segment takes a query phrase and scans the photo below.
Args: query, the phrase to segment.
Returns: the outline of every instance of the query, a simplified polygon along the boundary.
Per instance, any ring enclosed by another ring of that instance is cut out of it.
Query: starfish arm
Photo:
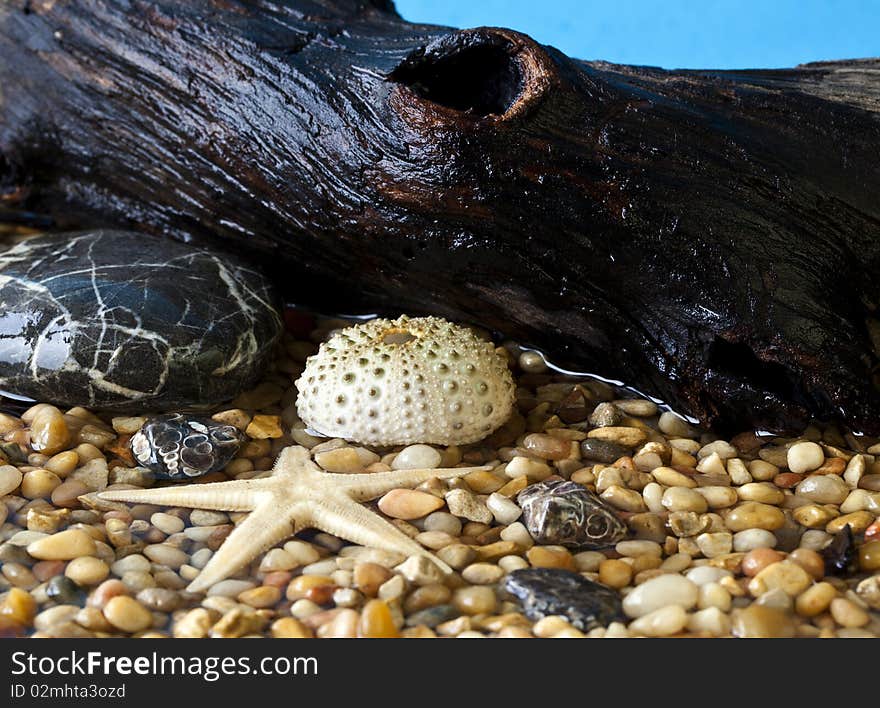
[[[138,504],[150,504],[227,511],[250,511],[259,503],[261,488],[259,480],[238,480],[234,481],[168,487],[144,490],[139,489],[106,491],[99,494],[99,498],[110,501],[117,501]]]
[[[327,474],[335,487],[345,490],[351,498],[357,501],[365,501],[374,499],[394,489],[406,487],[414,487],[432,478],[443,479],[457,478],[478,471],[486,471],[491,470],[492,466],[486,465],[477,467],[397,470],[386,472],[351,474]]]
[[[399,552],[408,556],[415,555],[427,556],[446,573],[452,573],[451,568],[387,521],[367,508],[340,494],[329,495],[318,505],[311,508],[306,525],[317,528],[360,545]]]
[[[228,577],[243,567],[260,553],[284,539],[293,535],[297,530],[298,526],[290,509],[279,508],[277,504],[270,501],[257,507],[245,520],[238,524],[219,549],[211,558],[199,575],[187,587],[188,592],[203,592],[216,583]]]

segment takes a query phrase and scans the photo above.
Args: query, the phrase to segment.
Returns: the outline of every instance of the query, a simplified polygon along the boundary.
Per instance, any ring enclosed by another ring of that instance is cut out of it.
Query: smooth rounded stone
[[[110,569],[105,561],[98,558],[86,556],[74,559],[67,566],[64,572],[67,577],[80,586],[89,586],[96,585],[106,579],[110,572]]]
[[[143,554],[153,562],[162,565],[175,569],[188,562],[189,556],[183,551],[175,547],[168,544],[154,544],[146,546],[143,550]]]
[[[149,572],[151,565],[150,561],[144,556],[140,554],[132,554],[122,558],[111,565],[110,569],[113,574],[119,577],[128,572]]]
[[[556,460],[562,460],[570,457],[572,449],[571,441],[546,434],[538,433],[532,433],[525,437],[522,444],[524,448],[534,455],[543,459]]]
[[[602,427],[617,426],[623,419],[623,412],[611,402],[602,402],[597,405],[590,415],[588,420],[590,424],[598,428]]]
[[[177,516],[161,512],[157,512],[150,517],[150,521],[152,525],[167,535],[172,535],[183,531],[185,524],[183,520]]]
[[[759,605],[776,608],[787,612],[791,612],[794,605],[792,596],[788,594],[780,588],[773,588],[760,595],[755,601]]]
[[[461,535],[463,526],[461,520],[452,514],[445,511],[436,511],[427,515],[421,523],[426,532],[433,532],[442,533],[454,538]]]
[[[732,624],[730,618],[724,611],[716,607],[707,607],[692,614],[688,619],[687,627],[690,632],[707,634],[713,637],[722,637],[730,635]]]
[[[82,605],[85,599],[85,594],[78,584],[68,577],[60,575],[50,579],[46,585],[45,590],[47,597],[61,604]]]
[[[231,254],[132,232],[100,230],[33,237],[14,246],[0,256],[5,343],[0,361],[0,388],[36,399],[65,405],[134,412],[218,404],[255,385],[282,329],[270,281]]]
[[[580,442],[581,455],[583,459],[609,464],[624,456],[629,454],[629,450],[621,445],[608,440],[602,440],[594,438],[588,438]]]
[[[194,509],[190,514],[190,522],[195,526],[216,526],[228,523],[229,519],[228,515],[223,512],[208,510]]]
[[[130,633],[134,633],[142,631],[152,625],[153,619],[152,614],[135,599],[125,595],[120,595],[110,599],[102,610],[108,622],[118,629]]]
[[[663,492],[662,503],[663,507],[672,512],[681,511],[690,511],[698,513],[705,513],[708,509],[708,504],[704,496],[697,492],[696,490],[684,487],[670,487]]]
[[[661,432],[673,438],[689,438],[697,436],[696,430],[683,418],[670,411],[665,411],[660,416],[658,422],[658,426]]]
[[[530,568],[511,572],[505,577],[504,590],[518,598],[527,617],[536,621],[548,616],[561,615],[576,629],[586,631],[624,619],[620,598],[617,592],[600,584],[588,580],[577,573],[562,569]]]
[[[690,609],[697,604],[698,596],[698,589],[697,585],[685,577],[675,574],[664,574],[646,581],[639,585],[623,599],[623,609],[627,616],[635,618],[641,617],[663,607],[676,604],[686,610]]]
[[[719,532],[715,533],[703,533],[696,537],[696,542],[703,555],[707,558],[714,558],[728,554],[732,551],[733,537],[731,533],[727,532]]]
[[[683,630],[688,625],[688,615],[683,607],[676,605],[669,605],[657,609],[634,620],[628,627],[631,633],[651,637],[663,637],[673,635]]]
[[[606,559],[601,562],[598,568],[598,580],[604,585],[617,589],[621,589],[629,585],[633,574],[633,570],[631,565],[621,560],[615,559]]]
[[[808,529],[802,534],[799,545],[802,548],[816,551],[820,551],[825,548],[834,536],[820,529]]]
[[[849,496],[850,490],[842,479],[834,475],[812,475],[800,482],[796,488],[796,494],[821,504],[840,504]]]
[[[625,540],[618,542],[615,546],[616,552],[623,556],[631,557],[648,556],[655,556],[659,558],[662,554],[663,550],[659,543],[646,540]]]
[[[183,600],[179,592],[170,589],[157,587],[146,588],[138,592],[136,598],[141,604],[154,611],[160,612],[169,613],[175,610],[181,605]]]
[[[827,610],[832,601],[837,595],[837,591],[835,587],[828,582],[821,582],[813,584],[796,597],[795,606],[796,610],[799,615],[807,617],[813,617]]]
[[[178,480],[201,476],[224,468],[236,455],[244,439],[244,434],[233,425],[219,423],[209,418],[178,414],[170,414],[150,417],[140,430],[131,437],[130,444],[133,457],[138,464],[148,469],[158,477]]]
[[[407,446],[397,454],[391,464],[392,468],[396,470],[415,469],[433,469],[440,466],[442,458],[440,452],[428,445],[420,444]]]
[[[701,586],[719,582],[723,578],[729,578],[733,577],[733,573],[728,570],[709,565],[700,565],[690,568],[684,576],[695,585]]]
[[[444,506],[444,500],[428,493],[409,489],[395,489],[386,493],[378,502],[378,509],[389,517],[406,520],[411,520],[421,518]]]
[[[23,477],[22,473],[15,467],[11,465],[0,465],[0,496],[12,494],[21,484]]]
[[[587,433],[588,438],[609,441],[630,449],[635,448],[644,443],[647,439],[647,434],[642,430],[638,428],[625,426],[609,426],[607,427],[595,428]]]
[[[505,475],[512,479],[524,477],[531,482],[540,481],[548,477],[552,474],[552,469],[546,462],[522,456],[516,456],[505,465]]]
[[[787,462],[789,470],[794,473],[803,473],[810,472],[819,468],[824,463],[825,457],[823,449],[816,442],[800,442],[791,446],[787,453]]]
[[[545,481],[529,486],[517,495],[517,501],[522,511],[522,521],[532,538],[538,543],[583,548],[600,548],[612,545],[624,537],[628,528],[618,517],[614,510],[585,487],[570,481]]]
[[[755,598],[771,590],[780,589],[790,596],[795,597],[808,588],[813,582],[812,577],[797,563],[786,560],[769,564],[755,575],[748,585],[749,591]]]
[[[737,456],[738,452],[736,448],[728,442],[721,440],[717,440],[703,446],[697,453],[698,458],[702,459],[710,456],[716,454],[723,460],[731,459]]]
[[[97,547],[91,536],[79,529],[69,529],[37,540],[27,545],[27,551],[30,556],[42,560],[70,560],[78,557],[96,555]]]
[[[485,586],[479,586],[475,587],[458,588],[453,595],[453,603],[463,614],[470,615],[489,614],[495,611],[497,603],[495,591],[491,587]]]
[[[489,495],[486,501],[487,506],[499,524],[507,525],[517,520],[522,515],[522,510],[517,504],[507,497],[496,492]]]
[[[764,529],[748,529],[738,532],[733,535],[733,550],[736,552],[747,552],[759,548],[774,548],[777,543],[776,535]]]
[[[721,583],[711,582],[704,585],[701,585],[699,589],[698,608],[705,609],[710,607],[719,609],[724,612],[729,611],[732,605],[732,595]],[[732,577],[731,579],[725,582],[732,582]]]
[[[792,616],[788,613],[778,609],[753,603],[747,607],[733,612],[732,620],[732,635],[742,638],[791,638],[795,636],[796,628]]]
[[[257,586],[255,582],[247,580],[227,579],[214,584],[206,594],[210,597],[222,597],[235,598],[243,592]]]
[[[772,531],[782,528],[785,524],[785,515],[779,508],[758,502],[745,502],[727,512],[725,519],[725,524],[730,531],[735,532],[756,528]]]
[[[54,506],[64,508],[79,506],[79,497],[89,493],[88,487],[80,481],[73,479],[69,479],[64,481],[51,491],[51,500]]]

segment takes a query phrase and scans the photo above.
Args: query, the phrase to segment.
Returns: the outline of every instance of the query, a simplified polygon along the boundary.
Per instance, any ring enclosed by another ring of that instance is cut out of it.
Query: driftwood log
[[[430,312],[483,325],[548,351],[556,361],[622,380],[718,427],[795,429],[813,417],[880,434],[875,312],[880,300],[880,60],[817,64],[782,71],[672,71],[573,60],[510,29],[459,30],[406,23],[384,0],[203,0],[144,2],[136,0],[8,0],[0,6],[0,183],[6,212],[51,221],[53,228],[122,227],[189,240],[224,239],[263,259],[293,300],[334,311]]]

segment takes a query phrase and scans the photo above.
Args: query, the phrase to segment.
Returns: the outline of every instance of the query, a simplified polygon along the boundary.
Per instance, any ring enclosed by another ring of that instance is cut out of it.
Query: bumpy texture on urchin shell
[[[469,329],[436,317],[414,318],[403,316],[395,320],[377,319],[342,330],[321,346],[318,353],[307,361],[305,370],[296,383],[299,392],[297,407],[299,416],[311,429],[324,435],[376,446],[421,443],[448,445],[472,443],[486,437],[508,419],[514,403],[514,384],[505,359],[496,352],[492,344],[479,338]]]

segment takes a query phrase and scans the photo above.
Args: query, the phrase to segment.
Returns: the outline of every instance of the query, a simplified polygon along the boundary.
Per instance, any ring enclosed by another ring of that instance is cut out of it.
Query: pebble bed
[[[457,447],[414,445],[381,450],[311,436],[296,415],[294,382],[318,344],[343,323],[294,315],[292,327],[264,381],[213,417],[245,432],[245,443],[224,469],[201,478],[204,482],[252,478],[271,468],[280,449],[294,443],[309,448],[316,463],[328,472],[363,473],[403,468],[493,465],[493,469],[446,483],[434,479],[415,490],[392,490],[372,506],[457,571],[447,576],[423,558],[350,545],[328,534],[306,532],[262,554],[248,569],[215,585],[204,595],[184,591],[244,514],[103,502],[93,496],[98,490],[155,486],[151,473],[135,465],[127,443],[145,418],[98,416],[80,407],[66,411],[41,403],[18,416],[0,413],[0,636],[65,637],[625,637],[648,636],[741,637],[880,637],[880,444],[827,427],[810,427],[797,439],[763,437],[747,432],[723,441],[646,400],[625,398],[604,383],[555,375],[537,353],[501,346],[517,382],[517,412],[504,426],[480,443]],[[535,481],[569,479],[600,495],[626,523],[630,536],[607,549],[579,551],[558,545],[536,545],[522,521],[516,494]],[[531,567],[569,569],[620,593],[626,620],[582,632],[561,615],[529,620],[517,600],[502,589],[508,572]],[[852,558],[835,571],[822,550],[843,538],[848,524],[854,539]]]

